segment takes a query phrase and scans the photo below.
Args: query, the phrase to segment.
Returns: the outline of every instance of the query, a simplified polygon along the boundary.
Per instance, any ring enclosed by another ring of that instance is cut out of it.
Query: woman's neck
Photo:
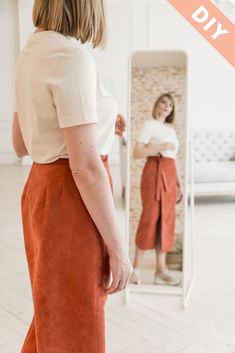
[[[161,123],[164,124],[165,122],[165,118],[157,117],[156,120]]]
[[[39,28],[35,28],[37,29],[33,32],[35,33],[45,31],[45,29],[41,28],[37,27]]]

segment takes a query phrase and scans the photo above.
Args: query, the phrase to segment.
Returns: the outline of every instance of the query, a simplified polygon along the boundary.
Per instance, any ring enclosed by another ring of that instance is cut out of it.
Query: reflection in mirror
[[[186,55],[181,52],[135,52],[131,60],[131,130],[130,153],[130,211],[129,215],[130,245],[130,256],[133,260],[134,271],[131,280],[132,285],[177,286],[182,286],[182,271],[184,224],[185,172],[186,166],[186,120],[185,107]]]

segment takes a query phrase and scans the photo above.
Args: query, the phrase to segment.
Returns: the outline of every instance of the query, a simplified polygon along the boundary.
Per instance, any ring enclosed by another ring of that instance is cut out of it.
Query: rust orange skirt
[[[21,197],[22,220],[25,248],[31,285],[34,310],[34,315],[23,345],[21,353],[105,353],[105,313],[104,308],[107,296],[103,286],[103,281],[108,281],[110,272],[108,251],[96,226],[87,210],[74,181],[69,165],[69,160],[60,158],[54,162],[46,164],[33,163]],[[112,179],[108,164],[108,156],[101,156],[109,177],[111,189],[112,189]]]
[[[177,187],[177,178],[175,160],[171,158],[161,156],[148,157],[144,166],[141,179],[141,189],[142,211],[135,239],[137,247],[144,250],[157,248],[156,247],[158,235],[160,237],[161,247],[161,251],[164,252],[172,251],[174,247],[175,221],[175,210]]]

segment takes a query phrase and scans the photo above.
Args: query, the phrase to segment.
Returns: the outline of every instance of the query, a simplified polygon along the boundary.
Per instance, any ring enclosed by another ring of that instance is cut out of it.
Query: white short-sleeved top
[[[15,93],[15,110],[18,114],[20,127],[26,147],[32,160],[39,163],[49,163],[61,158],[68,158],[66,147],[63,136],[62,128],[89,123],[96,123],[99,142],[99,151],[101,155],[109,154],[114,138],[116,117],[117,119],[117,102],[111,94],[107,92],[103,86],[94,60],[89,52],[85,50],[82,44],[74,38],[68,37],[54,31],[43,31],[30,34],[25,46],[19,55],[16,66]]]
[[[141,142],[147,144],[151,143],[154,144],[160,144],[168,142],[175,144],[175,150],[165,150],[160,153],[164,156],[175,159],[178,152],[179,146],[179,142],[177,138],[176,133],[172,125],[172,124],[167,123],[163,123],[158,120],[152,118],[145,121],[143,128],[137,139],[138,142]]]

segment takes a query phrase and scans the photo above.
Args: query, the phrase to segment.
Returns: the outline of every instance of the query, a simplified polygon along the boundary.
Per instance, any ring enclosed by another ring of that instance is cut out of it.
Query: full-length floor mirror
[[[139,291],[170,294],[183,295],[185,254],[184,253],[184,241],[188,231],[187,216],[189,210],[187,196],[189,158],[187,112],[187,55],[181,51],[140,51],[132,53],[130,60],[130,76],[129,80],[130,96],[130,123],[129,150],[128,219],[129,253],[133,263],[134,271],[129,286],[130,291]]]

